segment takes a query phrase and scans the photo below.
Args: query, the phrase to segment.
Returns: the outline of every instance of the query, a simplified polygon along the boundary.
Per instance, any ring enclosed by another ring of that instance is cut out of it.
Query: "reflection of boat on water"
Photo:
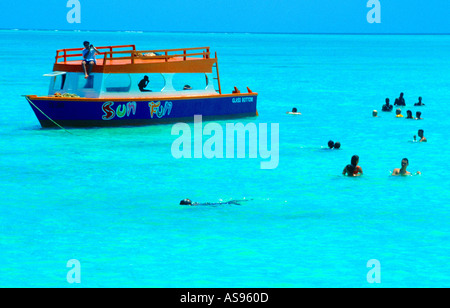
[[[83,48],[57,50],[53,72],[45,75],[51,78],[47,96],[26,95],[26,96],[42,127],[51,127],[57,124],[65,126],[76,127],[144,125],[185,121],[193,121],[193,115],[202,115],[205,120],[256,116],[257,94],[247,88],[247,93],[242,93],[236,88],[231,94],[222,94],[219,75],[217,55],[211,57],[209,47],[137,51],[134,45],[96,47],[101,53],[88,78],[84,75],[81,63]],[[217,80],[217,90],[214,84]]]

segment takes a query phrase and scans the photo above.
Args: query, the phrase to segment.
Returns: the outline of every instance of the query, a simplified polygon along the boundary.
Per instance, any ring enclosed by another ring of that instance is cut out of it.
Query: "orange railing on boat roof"
[[[129,64],[135,64],[135,59],[146,60],[163,60],[167,62],[171,59],[176,58],[177,61],[183,61],[190,60],[194,58],[210,59],[210,47],[204,47],[189,48],[171,49],[147,50],[136,50],[135,45],[120,45],[118,46],[108,46],[96,47],[104,57],[103,60],[103,65],[112,64],[114,60],[119,60],[129,62],[125,60],[130,60]],[[55,64],[66,64],[68,58],[75,57],[82,58],[82,50],[85,48],[73,48],[69,49],[61,49],[56,52]],[[63,59],[63,62],[58,60]],[[119,49],[126,49],[124,50],[117,50]]]
[[[57,60],[61,59],[65,59],[64,60],[63,62],[67,62],[67,58],[74,57],[82,57],[82,50],[84,50],[84,48],[70,48],[66,49],[60,49],[56,51],[55,63],[62,63]],[[110,52],[114,52],[114,49],[131,48],[130,52],[131,51],[135,51],[136,50],[135,45],[118,45],[116,46],[108,46],[96,47],[99,51],[103,50],[107,50]]]

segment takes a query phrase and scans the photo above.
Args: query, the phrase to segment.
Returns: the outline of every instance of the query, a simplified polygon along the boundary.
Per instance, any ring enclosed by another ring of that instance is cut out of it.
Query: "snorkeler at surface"
[[[351,164],[347,165],[344,169],[343,171],[343,175],[354,176],[358,176],[363,174],[362,168],[359,166],[358,165],[359,161],[359,157],[358,155],[354,155],[351,159]]]
[[[293,107],[291,112],[285,112],[288,114],[301,115],[300,111],[299,113],[297,109],[298,108]]]
[[[403,176],[412,175],[411,172],[410,172],[406,170],[409,164],[409,162],[407,158],[403,158],[401,162],[401,168],[395,168],[392,173],[393,176],[397,176],[399,175]],[[418,171],[414,174],[420,175],[421,173],[422,172]]]
[[[233,200],[225,202],[218,202],[212,203],[208,202],[202,203],[197,202],[193,202],[189,199],[187,198],[180,201],[180,205],[200,206],[209,205],[240,205],[240,202],[247,201],[249,200]]]

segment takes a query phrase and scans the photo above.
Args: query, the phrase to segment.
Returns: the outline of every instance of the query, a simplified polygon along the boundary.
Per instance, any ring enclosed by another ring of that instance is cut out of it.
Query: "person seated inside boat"
[[[299,113],[297,109],[297,108],[294,107],[291,112],[287,112],[285,113],[290,114],[301,115],[300,111]]]
[[[192,90],[192,87],[189,85],[185,85],[183,88],[183,90]]]
[[[138,86],[141,92],[151,92],[151,90],[147,89],[144,88],[147,87],[147,86],[149,82],[149,78],[146,74],[143,79],[139,82]]]
[[[418,99],[419,101],[418,102],[413,105],[415,106],[422,106],[426,105],[422,103],[422,97],[419,97]]]
[[[85,48],[82,52],[83,59],[82,61],[82,65],[85,75],[86,80],[89,76],[91,72],[93,67],[96,63],[96,60],[95,55],[100,53],[94,46],[87,41],[83,41],[85,42],[83,44]]]
[[[389,112],[387,111],[392,111],[393,109],[393,105],[390,105],[389,102],[390,102],[389,98],[386,98],[386,104],[382,106],[382,111]]]

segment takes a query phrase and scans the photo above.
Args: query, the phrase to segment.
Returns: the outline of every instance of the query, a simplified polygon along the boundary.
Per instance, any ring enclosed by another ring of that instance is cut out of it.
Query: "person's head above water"
[[[385,101],[387,106],[388,104],[389,106],[390,99],[388,98],[387,97]]]
[[[416,112],[416,117],[417,119],[421,119],[421,112],[419,111]]]
[[[402,98],[404,94],[402,91],[400,94],[400,98]]]
[[[351,165],[356,166],[357,166],[357,165],[359,161],[359,156],[357,155],[353,155],[351,159]]]
[[[401,109],[397,108],[399,109],[396,109],[396,114],[399,115],[401,114]]]
[[[374,116],[372,117],[377,117],[378,112],[376,111],[378,110],[373,110],[372,115]]]
[[[292,108],[292,112],[294,113],[298,112],[297,108],[293,107],[295,108]]]
[[[412,113],[412,111],[411,110],[407,110],[407,117],[408,119],[412,119],[413,118]]]
[[[407,158],[403,158],[401,162],[402,167],[406,167],[405,168],[409,165],[409,162]]]
[[[328,142],[328,146],[330,149],[334,147],[335,143],[331,140]]]
[[[419,137],[423,137],[424,131],[423,129],[419,129],[418,131],[418,135]]]
[[[336,149],[339,149],[341,145],[340,142],[336,142],[334,145],[335,150]]]
[[[180,205],[192,205],[192,201],[190,199],[186,198],[187,199],[184,199],[180,201]]]

